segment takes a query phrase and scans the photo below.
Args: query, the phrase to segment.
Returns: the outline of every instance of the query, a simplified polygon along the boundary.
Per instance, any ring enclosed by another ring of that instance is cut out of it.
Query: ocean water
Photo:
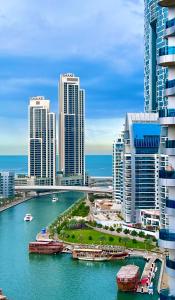
[[[90,176],[112,176],[112,156],[110,155],[86,155],[86,170]],[[27,173],[28,166],[27,160],[27,156],[6,156],[2,155],[4,156],[0,156],[0,170],[10,170],[15,172],[16,173]]]

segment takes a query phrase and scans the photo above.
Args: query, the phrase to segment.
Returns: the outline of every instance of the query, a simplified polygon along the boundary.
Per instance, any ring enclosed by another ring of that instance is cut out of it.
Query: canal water
[[[51,195],[35,198],[22,204],[0,213],[0,286],[8,297],[9,300],[150,300],[157,300],[158,296],[155,292],[154,296],[118,293],[115,280],[117,272],[123,264],[134,263],[140,266],[142,270],[145,262],[140,258],[117,262],[83,262],[72,260],[71,256],[65,254],[48,256],[36,255],[28,255],[28,243],[35,239],[37,233],[43,227],[47,225],[82,195],[79,193],[58,193],[59,201],[55,203],[51,202],[52,197]],[[25,213],[31,213],[34,217],[33,221],[26,224],[23,220]]]

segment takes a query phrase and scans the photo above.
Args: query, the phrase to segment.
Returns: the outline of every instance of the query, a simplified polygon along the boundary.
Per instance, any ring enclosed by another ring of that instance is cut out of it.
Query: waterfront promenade
[[[18,205],[29,200],[33,198],[35,196],[31,196],[29,197],[25,197],[21,199],[13,201],[7,204],[2,206],[1,208],[0,206],[0,212],[2,212],[10,208]]]

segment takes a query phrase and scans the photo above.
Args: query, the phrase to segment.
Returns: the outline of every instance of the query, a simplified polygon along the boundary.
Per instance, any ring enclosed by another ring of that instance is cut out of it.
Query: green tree
[[[130,229],[124,229],[123,233],[124,231],[124,234],[128,235],[126,234],[129,234],[130,231],[128,230]]]
[[[109,242],[113,242],[114,240],[114,239],[111,235],[109,238]]]
[[[133,237],[137,236],[137,231],[135,230],[134,229],[131,233],[131,234]]]

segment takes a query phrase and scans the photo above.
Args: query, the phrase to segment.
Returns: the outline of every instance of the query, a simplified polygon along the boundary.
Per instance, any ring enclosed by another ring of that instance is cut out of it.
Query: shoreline
[[[4,206],[0,207],[0,212],[2,212],[8,209],[18,205],[22,203],[32,199],[34,197],[32,196],[24,198],[23,199],[17,200]]]

